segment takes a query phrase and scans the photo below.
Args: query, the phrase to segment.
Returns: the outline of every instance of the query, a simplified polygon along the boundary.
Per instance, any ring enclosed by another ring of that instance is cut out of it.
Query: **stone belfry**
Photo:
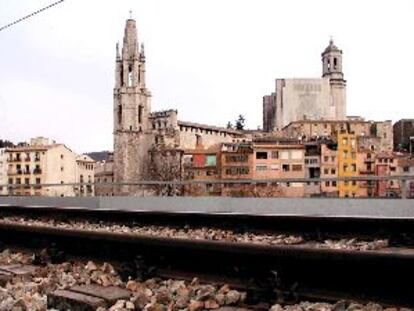
[[[343,74],[342,67],[342,56],[343,52],[335,45],[332,38],[331,39],[328,46],[321,55],[322,59],[322,78],[329,78],[330,82],[331,90],[331,105],[335,107],[336,120],[346,120],[346,81]]]
[[[150,101],[151,95],[145,84],[145,57],[143,44],[139,49],[139,44],[137,34],[136,21],[130,18],[126,22],[122,48],[121,52],[117,43],[116,48],[116,62],[114,96],[114,182],[134,182],[144,179],[145,169],[144,165],[147,161],[149,147],[153,140],[150,126],[149,117],[151,110]],[[122,194],[135,192],[125,187],[115,187],[116,194]]]

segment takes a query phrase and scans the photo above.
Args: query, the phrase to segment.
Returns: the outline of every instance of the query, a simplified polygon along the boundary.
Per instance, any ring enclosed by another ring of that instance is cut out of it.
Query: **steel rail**
[[[375,300],[401,306],[414,305],[414,298],[410,289],[403,286],[413,278],[414,250],[405,248],[370,251],[356,251],[316,248],[309,245],[301,246],[279,245],[262,245],[213,241],[164,238],[107,232],[93,232],[85,230],[57,229],[44,226],[29,226],[18,224],[6,224],[0,223],[0,235],[5,242],[11,241],[33,247],[37,243],[54,243],[65,252],[89,256],[132,259],[137,253],[148,257],[148,264],[152,264],[161,269],[168,267],[174,271],[182,269],[194,273],[207,272],[212,275],[235,277],[245,280],[247,285],[252,276],[257,284],[271,292],[277,287],[285,289],[298,287],[297,291],[312,287],[318,289],[343,294],[351,298],[364,294],[366,300]],[[277,278],[272,281],[268,279],[272,271],[276,272]]]

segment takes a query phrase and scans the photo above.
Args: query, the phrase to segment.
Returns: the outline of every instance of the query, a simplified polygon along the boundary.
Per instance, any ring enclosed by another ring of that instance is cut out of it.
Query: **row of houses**
[[[94,196],[94,177],[95,161],[87,155],[78,155],[63,144],[59,144],[54,141],[47,138],[39,137],[31,139],[29,143],[21,144],[14,147],[2,148],[0,151],[0,195],[19,195],[64,196]]]
[[[238,143],[224,143],[205,149],[201,146],[193,150],[183,150],[183,178],[204,181],[249,179],[257,182],[252,186],[225,183],[220,185],[206,183],[205,191],[213,195],[250,196],[316,197],[320,196],[329,197],[396,197],[401,196],[402,186],[400,181],[391,179],[384,181],[364,181],[358,180],[340,181],[335,179],[348,177],[385,176],[414,175],[414,158],[407,154],[396,152],[380,146],[384,142],[368,140],[364,137],[343,130],[338,132],[337,137],[333,140],[324,139],[312,141],[303,141],[278,137],[263,137],[254,139],[250,142]],[[407,196],[414,197],[414,181],[407,181]],[[329,180],[322,181],[316,180],[322,177]],[[284,182],[283,179],[292,179],[292,182]],[[306,182],[299,181],[306,178]]]

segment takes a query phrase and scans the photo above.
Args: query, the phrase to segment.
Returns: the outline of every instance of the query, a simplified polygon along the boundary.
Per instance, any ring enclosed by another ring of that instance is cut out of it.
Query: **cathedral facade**
[[[275,90],[271,95],[267,95],[263,97],[263,130],[269,132],[281,130],[290,123],[301,120],[346,120],[346,82],[343,75],[342,68],[342,51],[334,45],[333,40],[330,40],[328,47],[322,52],[322,78],[312,78],[276,79]]]

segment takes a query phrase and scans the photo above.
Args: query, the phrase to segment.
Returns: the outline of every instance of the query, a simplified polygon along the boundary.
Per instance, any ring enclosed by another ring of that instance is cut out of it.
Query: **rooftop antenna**
[[[132,10],[129,10],[130,15],[130,19],[132,19]]]

